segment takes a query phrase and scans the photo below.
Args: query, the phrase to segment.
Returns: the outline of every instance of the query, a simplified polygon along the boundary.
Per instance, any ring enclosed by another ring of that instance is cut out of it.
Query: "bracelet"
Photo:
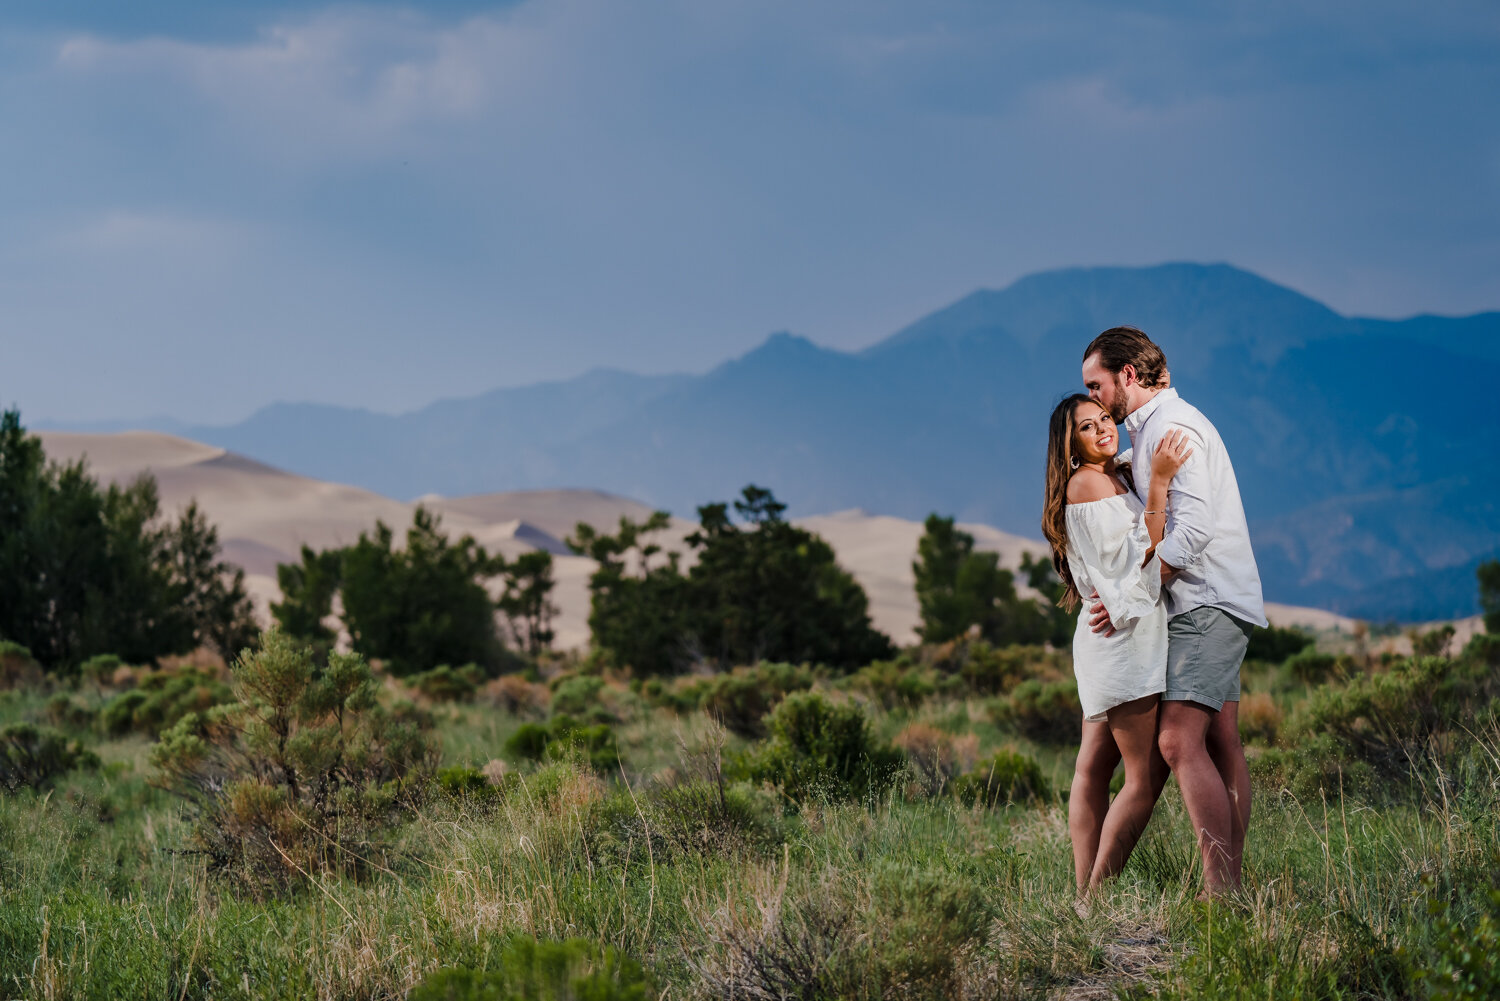
[[[1166,514],[1167,512],[1165,508],[1160,510],[1148,510],[1144,511],[1144,515],[1162,514]]]

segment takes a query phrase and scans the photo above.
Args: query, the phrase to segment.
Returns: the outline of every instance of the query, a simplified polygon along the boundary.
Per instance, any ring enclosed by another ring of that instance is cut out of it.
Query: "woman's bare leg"
[[[1093,889],[1119,873],[1148,824],[1165,781],[1166,769],[1157,747],[1156,736],[1159,695],[1153,695],[1125,703],[1108,711],[1107,726],[1124,760],[1125,778],[1124,786],[1111,803],[1103,822],[1097,855],[1089,877],[1089,888]]]
[[[1109,807],[1110,783],[1115,769],[1121,758],[1121,752],[1105,721],[1083,720],[1082,735],[1069,797],[1068,811],[1070,836],[1072,843],[1078,892],[1082,895],[1087,889],[1100,844],[1101,830]]]

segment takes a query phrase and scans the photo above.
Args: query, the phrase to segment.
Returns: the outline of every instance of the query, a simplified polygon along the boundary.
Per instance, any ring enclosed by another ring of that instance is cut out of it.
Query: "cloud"
[[[260,149],[270,158],[353,157],[386,150],[423,125],[435,123],[461,127],[499,104],[512,99],[537,72],[535,42],[527,28],[496,16],[478,16],[458,24],[442,25],[408,12],[358,9],[330,12],[268,26],[253,40],[236,44],[153,38],[123,41],[85,35],[68,38],[57,47],[56,66],[75,85],[132,88],[164,105],[168,114],[218,116],[214,131]]]
[[[65,229],[54,237],[52,246],[62,251],[95,254],[189,254],[197,256],[210,253],[216,254],[244,244],[246,234],[242,225],[214,220],[190,218],[173,214],[115,208],[75,226]]]
[[[786,327],[838,346],[858,347],[967,292],[1052,266],[1220,259],[1255,269],[1354,313],[1465,312],[1500,305],[1500,278],[1488,264],[1500,233],[1500,129],[1488,105],[1500,87],[1500,27],[1489,0],[1462,0],[1421,8],[1395,0],[1121,5],[1101,0],[799,0],[529,0],[493,9],[458,0],[449,4],[320,7],[242,4],[230,22],[176,30],[164,14],[132,33],[123,4],[110,23],[50,34],[0,18],[0,131],[7,138],[7,185],[0,189],[0,312],[74,344],[124,323],[174,358],[229,325],[245,340],[244,377],[182,417],[238,415],[271,398],[365,399],[374,383],[391,407],[603,365],[655,371],[707,367]]]

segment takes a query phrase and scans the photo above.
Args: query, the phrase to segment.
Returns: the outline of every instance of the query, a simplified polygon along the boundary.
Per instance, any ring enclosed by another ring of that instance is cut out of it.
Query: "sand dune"
[[[40,432],[48,457],[62,462],[85,458],[94,474],[105,482],[127,483],[145,471],[156,476],[164,512],[174,514],[195,499],[218,528],[226,559],[246,569],[248,586],[264,620],[269,621],[269,603],[281,600],[275,577],[276,564],[297,560],[303,544],[319,549],[351,544],[380,519],[402,536],[417,505],[394,500],[362,489],[296,476],[237,454],[182,438],[150,432],[95,434]],[[419,502],[439,514],[450,536],[470,534],[489,551],[511,557],[539,548],[555,554],[558,646],[574,649],[588,644],[588,579],[595,566],[591,560],[571,554],[564,542],[581,521],[611,533],[622,516],[643,521],[653,509],[637,501],[592,490],[553,489],[499,493],[453,498],[426,496]],[[873,624],[900,644],[913,641],[918,620],[912,565],[923,529],[921,523],[855,510],[797,519],[798,524],[824,537],[869,595]],[[981,550],[999,553],[1001,566],[1017,570],[1023,553],[1046,554],[1046,544],[980,524],[962,524]],[[1272,604],[1267,613],[1273,624],[1352,633],[1355,621],[1330,612]],[[684,538],[697,527],[694,522],[677,518],[653,541],[683,554],[685,567],[693,562]],[[1477,619],[1459,623],[1465,639],[1477,628]]]

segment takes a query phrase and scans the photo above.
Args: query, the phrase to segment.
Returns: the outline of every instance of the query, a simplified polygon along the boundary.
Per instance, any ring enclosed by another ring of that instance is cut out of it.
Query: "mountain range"
[[[1068,269],[1035,274],[1000,290],[979,290],[855,354],[831,350],[785,332],[702,375],[651,376],[600,369],[575,378],[440,402],[400,416],[315,404],[275,404],[232,426],[209,427],[159,421],[148,425],[237,452],[302,475],[352,484],[395,498],[586,485],[690,516],[698,504],[731,498],[748,482],[770,487],[799,515],[853,508],[917,520],[934,511],[1031,537],[1038,536],[1047,417],[1058,398],[1079,388],[1081,351],[1098,331],[1124,322],[1144,328],[1166,351],[1174,386],[1218,426],[1235,462],[1268,599],[1374,619],[1412,621],[1472,614],[1477,609],[1474,567],[1500,550],[1499,472],[1483,457],[1488,391],[1500,375],[1500,313],[1387,320],[1346,317],[1301,294],[1229,265],[1179,263],[1146,268]]]

